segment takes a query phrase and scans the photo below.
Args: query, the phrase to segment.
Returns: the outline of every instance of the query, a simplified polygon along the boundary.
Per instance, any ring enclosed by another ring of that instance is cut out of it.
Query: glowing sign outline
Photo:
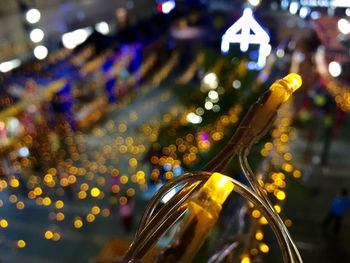
[[[221,50],[224,53],[228,53],[229,49],[231,43],[240,43],[240,50],[245,53],[248,49],[250,44],[259,44],[259,57],[257,63],[257,68],[262,68],[266,63],[266,57],[270,54],[271,48],[269,44],[270,40],[269,36],[255,19],[254,20],[252,9],[248,8],[243,10],[243,15],[230,27],[226,31],[222,37]],[[240,30],[242,34],[238,34]],[[250,34],[251,30],[254,34]]]
[[[330,0],[326,1],[314,0],[301,0],[300,3],[302,6],[317,7],[335,7],[346,8],[350,8],[350,2],[347,2],[343,0]]]

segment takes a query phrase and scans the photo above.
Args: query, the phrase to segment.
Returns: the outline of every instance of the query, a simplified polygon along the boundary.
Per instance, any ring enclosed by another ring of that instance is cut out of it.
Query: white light
[[[18,59],[14,59],[12,60],[0,63],[0,71],[3,73],[5,73],[10,71],[14,69],[15,68],[19,67],[21,65],[21,61]]]
[[[331,1],[330,2],[331,6],[334,7],[338,7],[349,8],[350,6],[350,2],[346,0],[333,0]]]
[[[276,54],[278,58],[283,58],[285,54],[285,51],[282,49],[277,49]]]
[[[107,35],[109,32],[109,26],[107,22],[104,21],[97,23],[95,26],[96,31],[104,35]]]
[[[197,115],[194,113],[190,113],[186,116],[186,120],[191,123],[196,124],[198,124],[202,122],[202,117]]]
[[[176,6],[175,1],[171,0],[169,1],[163,2],[162,5],[162,12],[165,14],[167,14],[171,12],[175,7]]]
[[[62,42],[65,48],[72,49],[73,49],[78,45],[77,42],[76,38],[74,34],[75,33],[65,33],[62,37]]]
[[[288,44],[288,48],[292,50],[294,50],[296,46],[296,42],[293,40],[291,40]]]
[[[338,77],[341,74],[342,70],[341,66],[338,62],[332,61],[331,63],[330,61],[328,68],[330,75],[334,77]]]
[[[207,84],[208,84],[216,80],[217,78],[216,74],[214,73],[208,73],[203,79],[204,83]]]
[[[238,80],[234,80],[232,84],[233,88],[235,89],[239,89],[241,86],[241,82]]]
[[[319,7],[329,7],[333,8],[340,7],[346,8],[350,7],[350,2],[346,0],[301,0],[300,2],[302,6]]]
[[[14,117],[10,117],[8,120],[8,127],[15,128],[17,128],[20,124],[19,120],[18,119]]]
[[[289,4],[288,0],[282,0],[281,3],[281,8],[285,10],[286,9],[287,9]]]
[[[250,4],[255,7],[259,5],[260,4],[260,0],[248,0],[249,4]]]
[[[30,38],[32,42],[37,43],[43,40],[44,36],[44,32],[40,29],[36,28],[37,29],[33,29],[30,33]]]
[[[303,62],[305,60],[305,56],[302,52],[298,51],[295,51],[293,54],[293,60],[294,60],[299,63]]]
[[[350,16],[350,8],[348,8],[345,10],[345,14],[348,16]]]
[[[20,124],[19,120],[15,117],[10,117],[7,122],[7,129],[10,135],[14,136],[18,135],[20,129],[19,128]]]
[[[19,156],[22,157],[28,157],[30,153],[28,148],[24,146],[25,147],[20,148],[18,151]]]
[[[261,69],[265,66],[267,57],[270,55],[271,51],[271,45],[267,44],[266,45],[262,44],[261,43],[259,50],[259,54],[257,64],[257,69]]]
[[[47,57],[48,53],[48,49],[44,46],[42,45],[38,45],[40,46],[35,47],[34,51],[34,55],[37,59],[41,60]]]
[[[350,23],[345,19],[343,18],[339,20],[337,24],[338,24],[338,28],[341,33],[344,34],[349,34],[350,32]]]
[[[165,195],[164,196],[161,201],[163,203],[167,203],[176,193],[176,189],[174,188]]]
[[[200,107],[199,106],[196,110],[196,114],[200,116],[204,114],[204,109]]]
[[[216,89],[218,86],[218,81],[217,77],[215,73],[208,73],[203,79],[203,83],[209,87],[209,89]]]
[[[213,90],[211,90],[210,92],[209,90],[208,97],[213,101],[217,100],[219,96],[217,92]]]
[[[215,104],[212,109],[214,112],[219,112],[220,110],[220,106],[217,104]]]
[[[77,30],[63,34],[62,39],[63,46],[69,49],[73,49],[77,46],[81,44],[86,41],[87,38],[91,35],[92,31],[93,30],[89,27],[87,28],[77,29]]]
[[[41,18],[41,14],[39,10],[33,8],[33,9],[28,10],[26,14],[26,19],[29,23],[33,24],[37,23],[40,19]]]
[[[213,107],[213,103],[209,101],[205,102],[205,105],[204,106],[206,110],[211,110]]]
[[[221,50],[223,53],[227,53],[229,50],[230,43],[240,43],[240,50],[245,53],[248,49],[250,44],[256,44],[260,45],[259,50],[259,59],[257,63],[259,67],[263,67],[266,62],[266,58],[271,51],[271,47],[269,44],[270,40],[269,36],[254,18],[252,12],[251,8],[246,8],[243,12],[242,17],[237,20],[225,33],[222,37]]]
[[[307,18],[305,17],[309,14],[310,10],[308,7],[301,7],[299,11],[299,16],[302,18]]]
[[[310,15],[311,19],[315,20],[319,18],[320,18],[321,15],[320,12],[316,11],[312,11]]]
[[[292,2],[289,7],[289,12],[294,15],[298,12],[299,6],[300,5],[296,2]]]

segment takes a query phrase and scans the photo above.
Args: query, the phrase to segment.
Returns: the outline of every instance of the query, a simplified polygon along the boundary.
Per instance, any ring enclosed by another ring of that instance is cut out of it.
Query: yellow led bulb
[[[288,100],[292,93],[300,87],[302,83],[301,77],[295,73],[290,73],[289,75],[273,83],[269,89],[252,105],[247,113],[244,117],[229,143],[215,158],[204,167],[204,170],[209,171],[220,171],[227,163],[231,158],[243,149],[250,149],[251,146],[262,138],[267,133],[276,117],[278,110],[285,101]]]
[[[217,173],[213,173],[207,181],[195,195],[186,203],[188,210],[182,224],[178,229],[178,232],[169,248],[165,250],[163,254],[159,257],[157,262],[167,263],[176,262],[186,263],[190,262],[205,240],[207,235],[216,222],[222,207],[222,205],[233,189],[234,185],[227,176]]]
[[[208,194],[213,201],[217,204],[221,206],[232,191],[234,187],[234,184],[230,181],[228,177],[219,173],[213,173],[211,176],[203,186],[201,190],[199,191],[202,191]]]
[[[295,92],[302,84],[302,80],[300,76],[298,74],[294,73],[290,73],[282,79],[279,80],[274,83],[269,89],[275,93],[283,93],[284,99],[283,101],[287,101],[294,91]]]

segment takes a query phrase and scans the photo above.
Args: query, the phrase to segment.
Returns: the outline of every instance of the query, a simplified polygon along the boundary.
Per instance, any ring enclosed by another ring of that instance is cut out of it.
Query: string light
[[[41,42],[44,38],[44,33],[41,29],[37,28],[35,29],[33,29],[30,33],[30,38],[32,42],[37,43]]]
[[[234,156],[238,151],[239,162],[244,174],[253,188],[255,193],[259,195],[261,200],[253,204],[261,208],[267,208],[264,212],[269,211],[268,221],[265,215],[260,217],[261,213],[258,209],[254,209],[252,213],[254,218],[259,218],[258,222],[262,225],[269,224],[273,224],[274,231],[278,238],[282,250],[289,253],[283,253],[285,261],[294,260],[301,263],[301,258],[282,221],[266,196],[261,187],[264,187],[264,183],[260,179],[256,179],[250,168],[246,158],[253,143],[254,143],[265,134],[267,129],[269,120],[271,126],[273,118],[268,115],[275,116],[277,111],[283,102],[286,102],[294,91],[299,88],[301,84],[301,80],[299,76],[295,74],[290,74],[283,79],[278,81],[270,87],[269,92],[265,93],[261,99],[250,109],[226,148],[221,151],[204,169],[209,171],[222,170],[233,155]],[[148,222],[158,222],[162,227],[171,225],[175,219],[181,215],[184,211],[183,209],[189,209],[188,215],[189,221],[185,220],[185,224],[172,244],[162,255],[159,262],[172,258],[175,254],[180,256],[187,261],[190,261],[202,242],[203,238],[197,240],[189,245],[183,237],[188,236],[187,232],[191,231],[192,235],[196,234],[202,237],[205,229],[212,228],[210,224],[205,227],[195,227],[200,225],[201,220],[206,223],[204,214],[200,217],[196,218],[197,214],[199,210],[194,211],[189,207],[191,203],[183,199],[182,193],[190,192],[194,183],[185,186],[169,200],[157,213],[153,219],[152,214],[156,207],[156,204],[177,185],[183,185],[185,181],[193,177],[198,178],[196,183],[201,181],[200,177],[208,177],[205,172],[199,172],[188,176],[184,175],[169,184],[166,184],[151,201],[151,205],[146,208],[146,212],[141,221],[139,230],[134,241],[127,252],[124,259],[127,261],[132,261],[136,258],[141,259],[146,252],[148,247],[152,247],[161,234],[153,231],[161,226],[146,223]],[[280,187],[285,177],[282,173],[274,173],[272,177]],[[279,200],[283,200],[286,194],[281,190],[276,189],[275,194]],[[260,243],[259,248],[262,253],[269,253],[269,248],[265,243]],[[286,143],[290,137],[277,135],[281,143]],[[198,190],[199,201],[207,199],[205,194]],[[170,146],[163,150],[165,154],[170,154]],[[186,141],[192,141],[193,139],[189,133],[186,137]],[[289,121],[286,119],[282,119],[283,125],[288,125]],[[238,186],[241,184],[228,177],[227,181],[234,181]],[[249,130],[249,139],[245,134],[245,129]],[[195,217],[196,224],[192,226],[191,221]],[[212,180],[201,179],[206,182],[203,187]],[[262,239],[263,235],[259,233],[256,238]],[[272,149],[271,145],[267,144],[268,151]],[[265,118],[258,118],[259,114],[263,114]],[[219,193],[212,192],[213,198]],[[211,211],[206,208],[208,214]],[[168,229],[164,227],[164,232]],[[182,142],[178,140],[179,145]],[[217,175],[214,172],[212,176]],[[281,152],[283,147],[275,147],[281,148]]]
[[[33,8],[29,10],[28,10],[25,16],[27,21],[32,24],[34,24],[40,21],[41,15],[40,11],[37,9]]]
[[[45,46],[41,45],[40,45],[34,48],[34,55],[37,59],[42,60],[46,58],[48,54],[48,50]]]
[[[341,74],[342,70],[342,69],[341,65],[337,62],[336,61],[332,61],[331,63],[330,61],[328,68],[329,72],[333,77],[337,77]]]
[[[7,228],[8,226],[8,221],[5,219],[1,219],[0,222],[0,227],[3,228]]]
[[[26,242],[23,240],[18,240],[17,243],[17,247],[20,248],[24,248],[26,246]]]

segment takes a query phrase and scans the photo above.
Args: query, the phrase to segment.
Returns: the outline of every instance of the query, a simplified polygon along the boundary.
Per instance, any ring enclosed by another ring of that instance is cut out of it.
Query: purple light
[[[210,141],[210,137],[208,133],[206,132],[200,132],[199,137],[200,140],[203,141]]]

